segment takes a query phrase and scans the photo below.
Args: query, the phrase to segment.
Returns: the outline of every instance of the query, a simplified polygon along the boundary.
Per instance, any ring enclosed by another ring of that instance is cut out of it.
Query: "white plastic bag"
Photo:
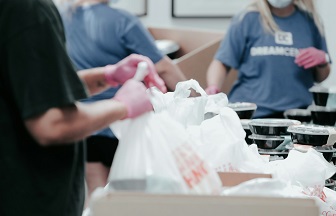
[[[288,157],[284,160],[270,162],[270,166],[272,167],[272,171],[274,178],[282,179],[289,182],[293,185],[296,185],[302,188],[302,192],[308,196],[313,196],[318,198],[323,199],[324,196],[323,191],[325,184],[325,180],[329,179],[336,171],[336,167],[327,162],[321,153],[318,152],[311,147],[305,154],[296,150],[291,150],[288,155]]]
[[[153,193],[179,193],[208,194],[219,193],[221,186],[221,182],[217,173],[207,165],[190,144],[193,141],[189,139],[184,127],[174,120],[165,112],[157,114],[151,112],[143,115],[135,119],[129,119],[112,124],[111,127],[119,140],[119,144],[111,169],[109,177],[109,183],[115,190],[138,190]]]
[[[200,126],[189,126],[187,129],[191,137],[199,141],[194,143],[195,148],[210,165],[218,171],[222,172],[227,171],[254,172],[263,172],[262,168],[266,162],[260,157],[258,153],[249,148],[245,141],[245,132],[241,125],[239,117],[234,110],[228,107],[225,107],[220,110],[220,114],[202,122]]]
[[[155,112],[160,112],[164,110],[168,111],[168,112],[171,117],[185,126],[192,125],[199,125],[204,119],[204,115],[208,97],[205,91],[204,91],[196,80],[191,79],[191,80],[177,83],[174,93],[168,92],[170,93],[163,94],[154,89],[151,90],[153,94],[152,102]],[[189,97],[191,92],[192,88],[202,96],[196,97]]]
[[[207,103],[205,109],[205,114],[208,113],[210,113],[219,114],[221,109],[228,106],[228,100],[227,95],[221,92],[221,93],[216,94],[212,95],[209,95],[208,98]]]

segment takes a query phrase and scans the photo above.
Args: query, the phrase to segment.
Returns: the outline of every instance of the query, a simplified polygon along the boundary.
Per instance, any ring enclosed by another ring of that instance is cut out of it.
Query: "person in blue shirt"
[[[56,1],[61,13],[64,25],[67,42],[67,50],[74,64],[78,70],[104,66],[109,64],[113,64],[133,53],[140,54],[149,57],[155,64],[155,69],[159,75],[164,81],[169,90],[174,90],[177,82],[186,80],[185,76],[175,64],[158,50],[150,33],[146,30],[137,17],[123,10],[109,7],[107,0],[82,0],[78,1],[66,0]],[[88,187],[89,196],[94,189],[100,186],[105,186],[115,152],[117,147],[118,141],[110,129],[108,128],[97,132],[87,139],[87,152],[86,179]],[[85,102],[89,103],[113,97],[119,87],[109,89],[102,93],[85,100]],[[105,69],[109,69],[108,65]]]
[[[305,108],[312,103],[312,96],[308,89],[316,82],[321,82],[329,76],[330,68],[327,47],[323,27],[315,8],[313,0],[256,0],[241,13],[235,16],[207,72],[207,93],[212,94],[219,92],[228,73],[231,68],[238,70],[238,77],[229,94],[229,102],[251,102],[256,103],[258,107],[253,118],[283,118],[283,112],[288,109],[297,108]]]

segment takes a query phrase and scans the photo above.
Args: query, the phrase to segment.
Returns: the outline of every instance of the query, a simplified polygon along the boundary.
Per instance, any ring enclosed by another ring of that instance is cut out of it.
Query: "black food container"
[[[253,103],[245,102],[237,102],[235,103],[229,103],[228,106],[229,107],[233,109],[236,112],[240,119],[251,119],[254,113],[257,108],[257,105]]]
[[[336,122],[336,108],[329,108],[321,106],[310,106],[309,108],[311,112],[312,122],[314,124],[331,126],[335,126]]]
[[[335,98],[336,94],[336,89],[328,88],[320,86],[314,86],[308,90],[313,93],[313,98],[315,105],[321,106],[328,107],[328,99]]]
[[[292,142],[295,144],[309,145],[314,146],[322,146],[326,145],[333,146],[336,141],[336,139],[335,135],[336,131],[335,128],[331,127],[322,126],[314,125],[295,125],[288,127],[288,131],[291,135]]]
[[[331,162],[333,157],[333,155],[336,151],[336,149],[331,146],[327,146],[325,147],[315,147],[314,149],[319,152],[323,154],[324,158],[329,162]]]
[[[248,119],[241,119],[240,121],[243,128],[246,134],[245,139],[246,143],[248,144],[252,144],[253,142],[253,140],[248,137],[252,134],[252,133],[250,129],[248,123],[252,120]]]
[[[266,119],[253,119],[249,124],[250,130],[251,130],[253,134],[272,136],[278,136],[288,134],[287,132],[287,128],[292,125],[300,125],[301,123],[300,121],[288,119],[271,119],[264,118]]]
[[[311,111],[307,109],[289,109],[284,112],[284,117],[288,119],[298,120],[299,121],[303,123],[310,123],[311,121]]]
[[[274,136],[266,136],[254,134],[250,135],[249,138],[253,140],[253,144],[254,142],[258,147],[260,149],[276,149],[279,145],[283,143],[285,139],[284,137]]]

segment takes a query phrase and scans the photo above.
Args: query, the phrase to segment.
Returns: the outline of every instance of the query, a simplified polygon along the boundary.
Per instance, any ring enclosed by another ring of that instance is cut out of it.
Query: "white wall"
[[[318,4],[319,10],[325,26],[327,42],[330,55],[333,62],[332,68],[331,70],[331,74],[326,81],[323,82],[324,85],[329,86],[336,86],[336,23],[335,25],[336,19],[336,1],[334,0],[318,0]]]
[[[140,18],[146,26],[165,27],[188,28],[198,28],[214,30],[225,31],[229,24],[230,19],[224,18],[173,18],[171,15],[172,7],[172,3],[171,5],[172,0],[148,0],[148,15]]]
[[[188,28],[198,28],[214,30],[225,31],[230,23],[230,18],[202,18],[204,19],[196,18],[172,18],[171,13],[172,9],[171,0],[148,0],[148,15],[140,18],[146,26],[165,27]],[[332,72],[326,81],[323,82],[324,85],[329,86],[336,86],[336,20],[336,0],[317,0],[316,2],[325,25],[327,41],[330,54],[334,64],[332,66]]]

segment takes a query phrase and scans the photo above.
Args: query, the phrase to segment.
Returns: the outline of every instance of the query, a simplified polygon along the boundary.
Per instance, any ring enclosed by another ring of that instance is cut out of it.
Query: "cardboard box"
[[[95,201],[91,206],[92,216],[110,216],[114,215],[127,216],[210,216],[296,216],[319,216],[319,209],[313,199],[284,198],[264,197],[249,197],[227,196],[223,197],[217,196],[174,195],[159,195],[136,193],[110,193]]]
[[[180,45],[180,49],[177,53],[177,57],[174,61],[179,67],[188,79],[194,79],[198,81],[203,88],[206,88],[206,73],[209,66],[215,54],[224,35],[224,32],[209,31],[192,29],[161,28],[148,27],[148,30],[156,40],[168,39],[176,42]]]
[[[119,193],[111,192],[94,201],[91,206],[92,216],[109,216],[113,215],[132,216],[204,216],[208,215],[215,216],[266,216],[270,215],[275,216],[319,216],[319,209],[313,199],[289,198],[260,197],[234,196],[217,196],[183,195],[162,195],[139,193]],[[271,178],[271,175],[266,174],[244,173],[219,173],[222,181],[225,186],[237,185],[241,182],[255,178]]]
[[[220,172],[218,173],[221,180],[223,186],[228,187],[230,187],[238,185],[246,181],[258,178],[272,178],[272,175],[270,174],[252,173],[247,173],[229,172]]]
[[[179,67],[188,79],[194,79],[198,81],[202,88],[207,88],[206,79],[206,74],[209,66],[225,34],[224,32],[204,30],[194,29],[161,28],[149,27],[148,29],[152,36],[157,40],[167,39],[176,41],[180,45],[180,49],[177,54],[177,58],[173,60]],[[224,82],[223,86],[221,90],[227,94],[231,89],[234,83],[237,78],[237,70],[231,70],[227,76]]]

